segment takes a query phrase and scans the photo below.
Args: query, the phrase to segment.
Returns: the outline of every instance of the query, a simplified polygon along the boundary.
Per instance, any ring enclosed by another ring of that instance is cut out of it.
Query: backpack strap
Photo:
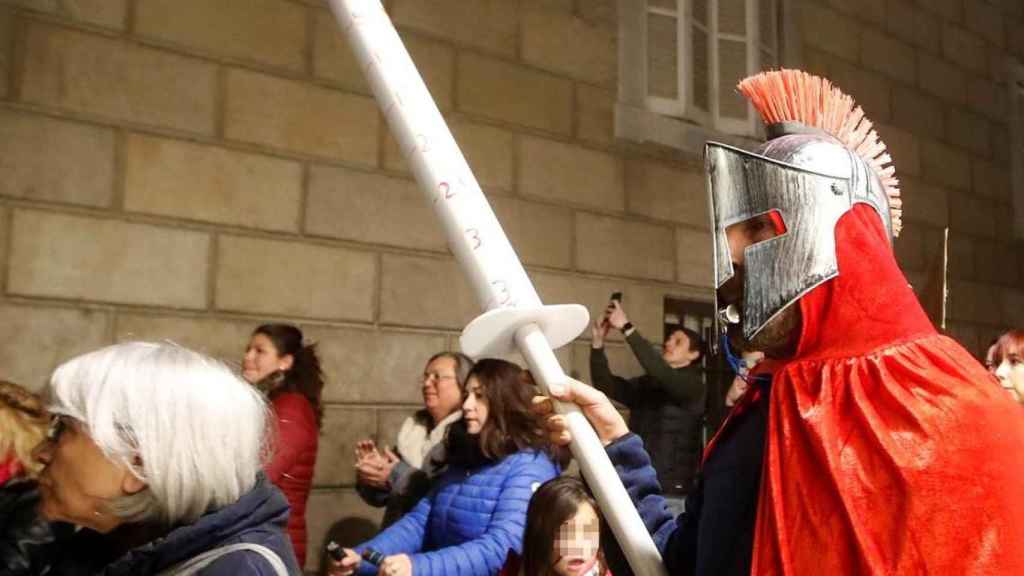
[[[212,549],[160,572],[157,576],[192,576],[208,566],[223,556],[239,551],[249,551],[258,553],[269,563],[278,576],[290,576],[283,561],[275,552],[264,546],[251,543],[236,543]]]

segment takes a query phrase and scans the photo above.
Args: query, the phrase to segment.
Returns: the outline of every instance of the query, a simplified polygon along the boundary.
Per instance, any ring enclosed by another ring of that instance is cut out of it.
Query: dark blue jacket
[[[764,447],[767,403],[762,399],[728,423],[703,467],[697,484],[686,500],[686,512],[674,519],[666,506],[653,466],[640,437],[632,433],[607,446],[607,453],[661,553],[668,573],[674,576],[746,576],[750,575],[756,514]],[[613,574],[630,574],[621,551],[613,541],[604,549]]]
[[[37,482],[30,480],[19,478],[8,481],[0,489],[0,574],[7,576],[26,576],[39,573],[48,562],[46,556],[58,536],[47,521],[39,515],[38,510],[40,499]]]
[[[87,529],[80,530],[70,542],[65,542],[55,551],[59,558],[51,574],[58,575],[135,576],[152,575],[214,548],[235,543],[251,543],[263,545],[280,556],[292,575],[302,574],[285,531],[289,510],[285,496],[261,474],[255,487],[235,503],[216,511],[205,514],[192,524],[179,527],[162,537],[119,555],[110,544],[116,534],[102,535]],[[276,574],[268,562],[255,552],[237,551],[222,557],[198,573],[204,576],[272,576]],[[136,525],[125,525],[114,532],[140,530]]]
[[[513,454],[497,462],[469,470],[454,465],[436,479],[429,494],[418,503],[414,509],[373,539],[355,549],[360,552],[368,547],[386,555],[407,554],[411,557],[414,576],[488,576],[497,574],[502,567],[510,549],[521,553],[527,508],[533,493],[540,484],[558,475],[559,469],[548,455],[530,450]],[[376,568],[364,561],[358,574],[376,574]]]

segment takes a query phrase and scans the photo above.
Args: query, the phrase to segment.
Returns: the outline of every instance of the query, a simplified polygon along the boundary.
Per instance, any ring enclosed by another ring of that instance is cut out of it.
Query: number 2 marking
[[[456,192],[452,188],[448,182],[442,182],[438,185],[438,189],[441,195],[444,199],[449,200],[455,196]]]

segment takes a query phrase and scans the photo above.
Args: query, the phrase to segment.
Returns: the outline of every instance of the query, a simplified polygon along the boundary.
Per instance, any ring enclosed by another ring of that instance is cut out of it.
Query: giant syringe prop
[[[544,306],[482,192],[476,180],[379,0],[328,0],[335,17],[347,37],[415,177],[442,223],[450,246],[463,273],[467,276],[485,312],[466,327],[460,339],[463,350],[472,357],[503,356],[517,349],[527,361],[540,387],[547,393],[548,385],[568,381],[552,350],[573,341],[589,324],[589,315],[582,305]],[[558,403],[555,410],[564,415],[573,438],[571,448],[635,574],[642,576],[665,575],[659,553],[590,424],[575,405]]]

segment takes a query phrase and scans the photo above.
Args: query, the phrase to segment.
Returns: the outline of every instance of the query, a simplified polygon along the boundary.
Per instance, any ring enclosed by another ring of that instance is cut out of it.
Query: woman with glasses
[[[39,476],[42,516],[81,527],[71,539],[52,549],[53,574],[184,575],[197,573],[207,576],[249,575],[276,576],[301,574],[285,530],[288,514],[288,501],[262,474],[268,427],[268,408],[261,394],[234,374],[225,364],[171,343],[126,342],[78,356],[56,368],[45,392],[53,418],[49,438],[35,452],[43,467]]]
[[[356,446],[357,491],[366,503],[376,507],[386,507],[382,528],[389,526],[409,511],[426,492],[430,478],[437,474],[437,462],[444,461],[442,444],[449,425],[461,418],[461,405],[465,380],[473,365],[472,360],[459,352],[443,351],[429,358],[419,381],[424,407],[406,419],[399,430],[394,448],[379,449],[371,438],[361,441]]]

